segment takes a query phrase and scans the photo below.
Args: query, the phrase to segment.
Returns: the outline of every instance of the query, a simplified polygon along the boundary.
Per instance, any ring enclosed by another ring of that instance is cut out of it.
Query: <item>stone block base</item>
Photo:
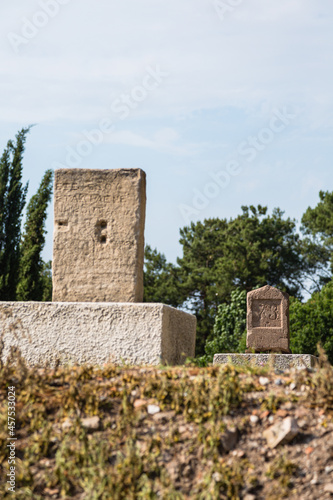
[[[140,303],[82,303],[0,302],[0,334],[4,343],[3,358],[7,357],[11,346],[17,346],[28,363],[34,365],[54,364],[58,360],[63,364],[85,363],[99,365],[109,362],[117,363],[157,365],[161,363],[166,363],[171,365],[182,364],[187,357],[193,357],[195,353],[196,317],[162,304]]]
[[[288,370],[297,367],[304,367],[311,368],[318,365],[318,359],[314,356],[306,354],[227,354],[214,354],[213,365],[231,363],[237,365],[251,364],[261,366],[269,365],[280,370]]]

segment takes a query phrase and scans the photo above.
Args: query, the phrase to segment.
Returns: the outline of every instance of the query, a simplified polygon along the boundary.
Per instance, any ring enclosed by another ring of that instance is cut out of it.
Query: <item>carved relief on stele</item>
[[[289,342],[290,344],[289,325],[289,295],[273,287],[268,285],[253,291],[247,293],[247,348],[248,352],[272,351],[275,352],[290,353]]]
[[[62,302],[143,302],[143,272],[146,193],[146,175],[141,169],[122,169],[116,170],[60,169],[55,172],[54,201],[53,278],[53,301]]]

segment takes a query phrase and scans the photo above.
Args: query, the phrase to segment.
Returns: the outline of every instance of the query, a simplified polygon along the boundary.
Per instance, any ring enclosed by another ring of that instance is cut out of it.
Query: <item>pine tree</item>
[[[48,169],[45,173],[37,192],[30,200],[27,207],[27,216],[24,228],[24,233],[20,249],[21,254],[20,261],[19,283],[17,289],[17,299],[24,301],[40,301],[49,299],[49,288],[45,274],[46,266],[42,260],[41,255],[45,242],[45,224],[47,216],[47,208],[52,196],[52,191],[53,171]]]
[[[16,300],[16,290],[18,282],[20,253],[21,225],[23,209],[25,205],[26,196],[28,185],[23,186],[22,181],[22,162],[25,146],[26,136],[31,127],[21,129],[16,136],[16,143],[9,141],[0,162],[0,272],[0,300]]]
[[[306,258],[315,268],[316,272],[308,277],[313,285],[311,290],[318,291],[322,288],[323,284],[330,282],[333,276],[333,192],[325,191],[320,191],[319,194],[320,201],[315,208],[308,207],[302,218],[302,225],[301,229],[305,233],[306,237],[304,241],[304,254]]]

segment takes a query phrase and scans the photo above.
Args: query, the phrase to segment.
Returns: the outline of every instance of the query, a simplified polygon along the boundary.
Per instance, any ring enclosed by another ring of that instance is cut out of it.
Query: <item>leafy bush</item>
[[[206,355],[201,358],[207,362],[212,362],[215,353],[230,352],[244,352],[246,347],[246,291],[238,289],[231,293],[231,300],[230,304],[222,304],[219,306],[215,321],[213,333],[213,337],[207,340],[205,347]]]

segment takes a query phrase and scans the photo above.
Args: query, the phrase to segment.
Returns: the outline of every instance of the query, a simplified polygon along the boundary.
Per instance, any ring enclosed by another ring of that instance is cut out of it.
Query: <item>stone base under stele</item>
[[[4,344],[3,358],[6,359],[12,346],[18,347],[27,362],[32,365],[54,365],[58,359],[61,364],[88,364],[99,365],[110,362],[119,364],[142,365],[157,365],[163,363],[174,365],[184,363],[186,357],[193,357],[195,353],[196,317],[163,304],[141,303],[110,303],[0,302],[1,337]]]
[[[308,354],[230,354],[226,353],[224,354],[215,354],[213,362],[214,365],[231,363],[237,365],[243,365],[247,364],[261,366],[269,365],[276,369],[283,370],[288,370],[292,368],[312,368],[318,366],[318,358]]]

